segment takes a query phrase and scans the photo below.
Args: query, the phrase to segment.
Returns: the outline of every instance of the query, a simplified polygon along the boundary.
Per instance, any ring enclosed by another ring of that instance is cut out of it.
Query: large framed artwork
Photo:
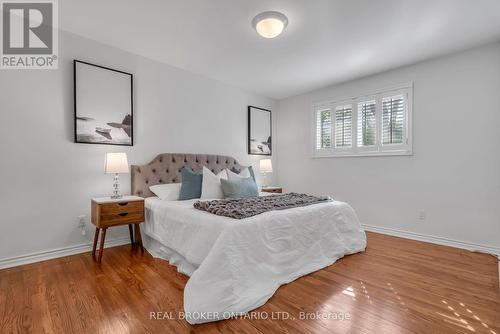
[[[269,110],[252,106],[248,106],[248,154],[255,155],[261,155],[272,156],[272,130],[271,111]]]
[[[74,107],[75,129],[75,143],[123,145],[133,146],[133,74],[78,60],[74,60]]]

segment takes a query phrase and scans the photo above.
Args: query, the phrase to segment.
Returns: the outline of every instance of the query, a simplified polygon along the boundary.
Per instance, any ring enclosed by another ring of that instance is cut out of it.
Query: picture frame
[[[248,106],[248,136],[247,147],[249,155],[255,155],[272,156],[272,114],[271,110],[253,106]]]
[[[74,83],[74,143],[133,146],[134,142],[133,86],[133,74],[103,66],[79,60],[73,59]]]

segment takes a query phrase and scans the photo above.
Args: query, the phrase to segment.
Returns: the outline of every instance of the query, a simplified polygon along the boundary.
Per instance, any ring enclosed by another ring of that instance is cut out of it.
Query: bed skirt
[[[193,264],[188,261],[181,255],[170,248],[165,246],[157,240],[146,234],[141,237],[143,237],[143,243],[144,247],[153,257],[165,260],[177,268],[177,271],[190,277],[197,268],[197,266]]]

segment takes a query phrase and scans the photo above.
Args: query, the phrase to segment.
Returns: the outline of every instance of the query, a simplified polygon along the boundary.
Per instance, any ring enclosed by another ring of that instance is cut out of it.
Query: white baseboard
[[[29,254],[19,256],[10,258],[0,259],[0,269],[3,269],[23,265],[57,258],[91,251],[92,249],[92,243],[86,243],[82,244],[66,247],[45,251]],[[123,245],[131,243],[129,237],[122,237],[120,238],[110,239],[105,241],[105,248]]]
[[[464,249],[471,251],[486,253],[491,254],[495,256],[500,258],[500,248],[496,247],[477,244],[468,242],[460,241],[442,237],[433,236],[412,232],[404,231],[396,229],[363,224],[361,225],[368,231],[384,234],[403,238],[427,242],[441,245]]]

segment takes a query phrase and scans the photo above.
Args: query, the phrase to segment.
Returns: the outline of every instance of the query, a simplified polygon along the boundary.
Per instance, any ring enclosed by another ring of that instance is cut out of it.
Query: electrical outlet
[[[85,236],[87,232],[86,228],[86,224],[87,216],[85,215],[81,215],[76,218],[78,218],[77,223],[77,227],[80,229],[82,236]]]
[[[80,228],[84,228],[86,225],[86,217],[87,219],[86,215],[81,215],[77,217],[78,219],[77,226]]]
[[[426,212],[422,210],[421,210],[419,211],[418,212],[418,220],[423,221],[426,219]]]

